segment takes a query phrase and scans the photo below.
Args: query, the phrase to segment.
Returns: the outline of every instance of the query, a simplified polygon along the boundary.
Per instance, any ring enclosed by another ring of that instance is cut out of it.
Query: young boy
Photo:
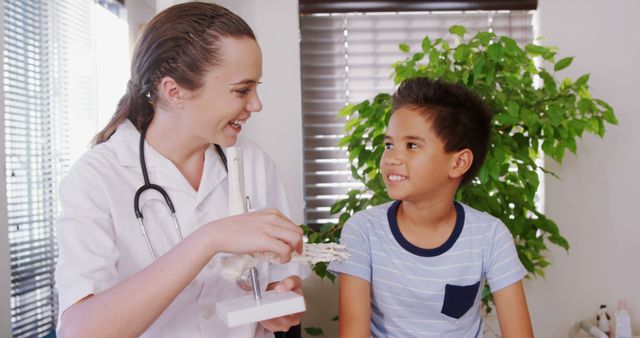
[[[394,107],[385,136],[385,149],[380,166],[389,195],[394,201],[357,213],[346,223],[341,236],[341,244],[345,244],[352,257],[344,262],[330,264],[329,271],[339,275],[339,309],[340,337],[352,338],[367,337],[449,337],[453,338],[482,337],[481,299],[482,287],[486,279],[492,291],[503,337],[534,337],[521,280],[527,274],[518,258],[511,234],[503,223],[496,218],[455,201],[454,196],[459,186],[470,181],[480,168],[487,152],[491,128],[492,113],[482,100],[463,86],[421,78],[414,78],[403,82],[394,96]]]

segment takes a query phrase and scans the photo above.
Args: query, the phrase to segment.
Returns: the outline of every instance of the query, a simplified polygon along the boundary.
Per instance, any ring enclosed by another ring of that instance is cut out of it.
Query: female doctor
[[[96,137],[94,146],[73,167],[59,189],[62,211],[56,223],[60,251],[56,277],[59,294],[60,318],[57,332],[62,337],[268,337],[299,323],[301,313],[229,329],[215,315],[215,302],[246,294],[236,284],[219,277],[221,258],[229,253],[275,252],[286,263],[294,250],[300,250],[302,233],[299,227],[286,217],[286,200],[273,163],[257,145],[237,137],[244,123],[262,108],[256,89],[261,77],[261,52],[251,29],[240,17],[217,4],[187,3],[171,7],[159,14],[147,24],[134,50],[129,85],[112,120]],[[261,210],[228,218],[228,189],[223,147],[241,146],[244,154],[245,189],[253,207]],[[294,264],[270,265],[264,263],[259,275],[267,289],[300,291],[302,269]],[[169,204],[175,209],[176,223],[167,210]],[[148,189],[135,196],[141,186]]]

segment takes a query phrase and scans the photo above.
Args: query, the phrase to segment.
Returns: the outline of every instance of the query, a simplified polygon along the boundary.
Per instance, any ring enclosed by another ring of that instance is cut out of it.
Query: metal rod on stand
[[[250,271],[251,281],[253,293],[257,304],[260,305],[262,299],[259,281],[258,272],[257,268],[253,267]]]

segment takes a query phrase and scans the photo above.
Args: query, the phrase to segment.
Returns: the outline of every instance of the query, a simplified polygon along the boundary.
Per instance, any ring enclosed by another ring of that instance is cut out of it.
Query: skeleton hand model
[[[321,262],[343,261],[351,256],[345,251],[345,246],[334,243],[317,243],[313,244],[304,244],[302,254],[294,253],[290,262],[304,263],[309,264],[315,264]],[[222,264],[221,276],[226,279],[232,281],[238,279],[248,270],[262,262],[267,261],[275,264],[279,264],[279,257],[272,253],[260,253],[251,255],[235,255],[225,258]]]

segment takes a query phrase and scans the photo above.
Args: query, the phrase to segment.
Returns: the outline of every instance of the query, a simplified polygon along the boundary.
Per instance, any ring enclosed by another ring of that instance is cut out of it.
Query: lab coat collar
[[[145,142],[145,154],[146,164],[149,176],[151,182],[164,187],[169,187],[186,192],[194,196],[197,196],[197,200],[203,200],[227,175],[225,168],[213,145],[208,148],[205,153],[205,163],[199,189],[197,192],[191,186],[173,163]],[[125,167],[130,167],[141,171],[139,152],[139,145],[140,133],[135,127],[129,119],[119,125],[116,131],[105,144],[112,149],[121,165]],[[158,177],[162,177],[161,181]]]

